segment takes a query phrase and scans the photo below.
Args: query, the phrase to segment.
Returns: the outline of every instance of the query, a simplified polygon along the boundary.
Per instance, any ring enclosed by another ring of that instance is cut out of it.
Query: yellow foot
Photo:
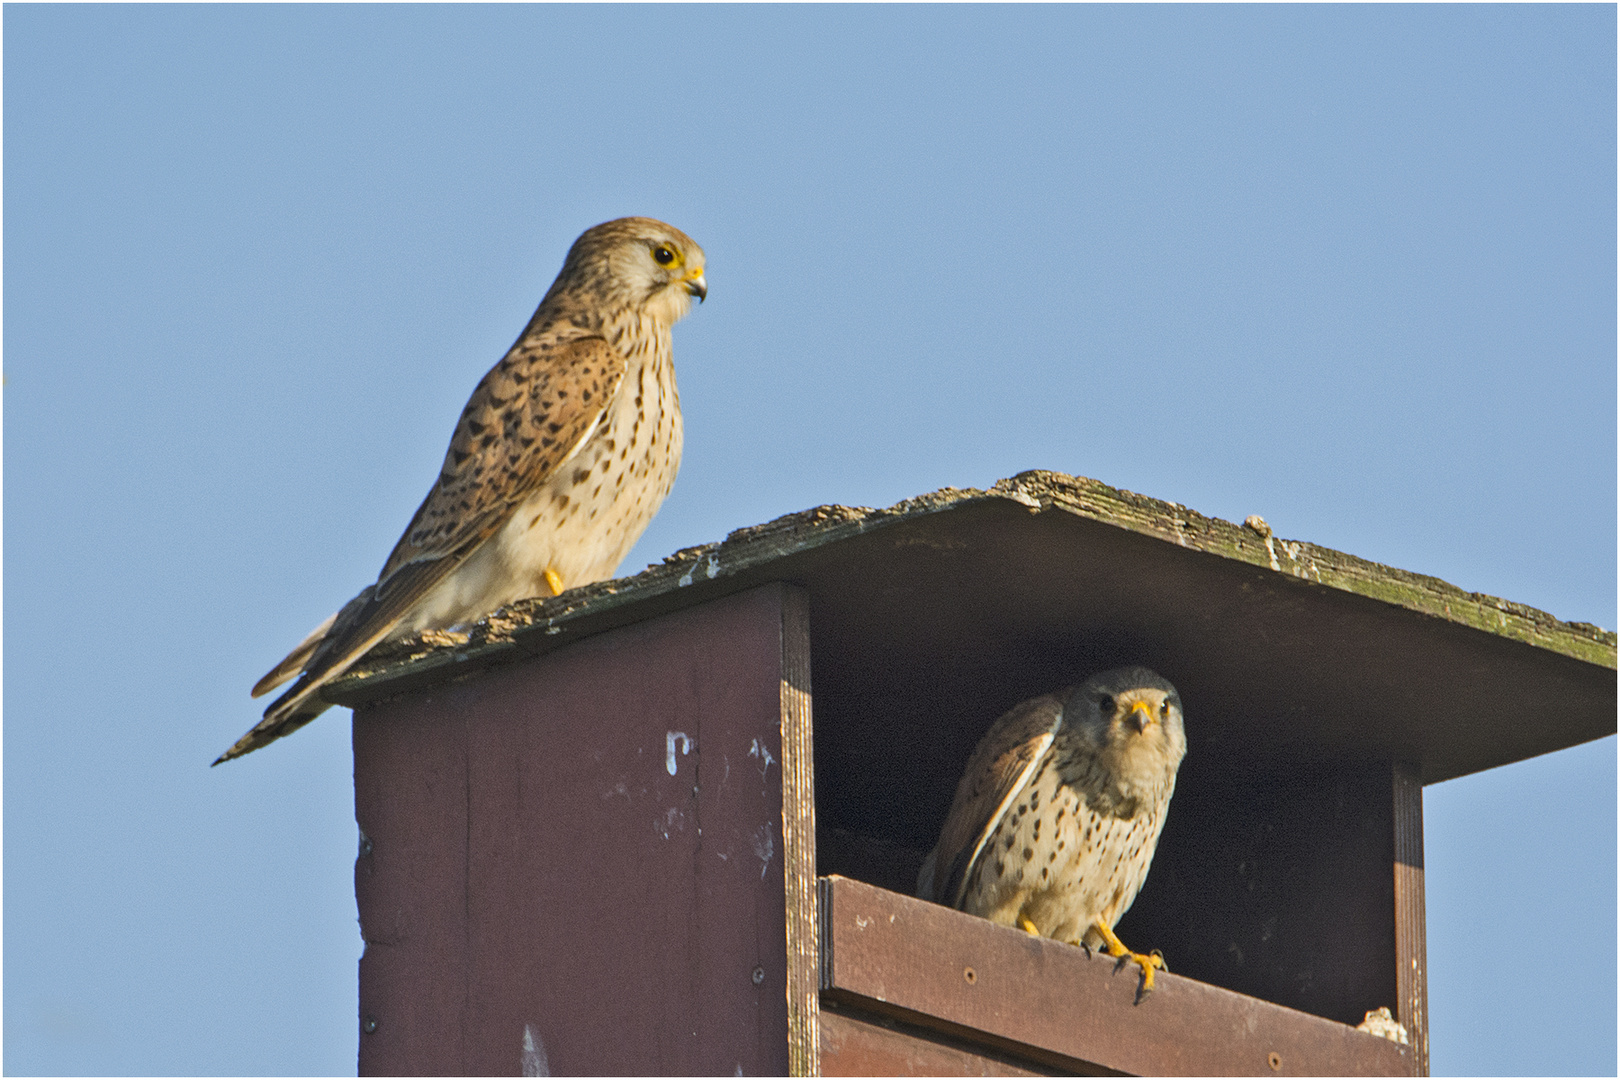
[[[560,595],[564,590],[564,586],[562,578],[552,569],[548,567],[544,572],[545,578],[554,595]]]
[[[1157,949],[1146,955],[1129,950],[1101,919],[1096,919],[1093,925],[1103,937],[1108,955],[1119,959],[1119,965],[1132,961],[1141,968],[1143,975],[1138,997],[1143,999],[1152,991],[1154,982],[1154,973],[1156,969],[1168,970],[1167,965],[1161,953]]]
[[[1018,921],[1020,928],[1024,930],[1031,935],[1039,937],[1041,935],[1039,930],[1027,916],[1020,915]]]

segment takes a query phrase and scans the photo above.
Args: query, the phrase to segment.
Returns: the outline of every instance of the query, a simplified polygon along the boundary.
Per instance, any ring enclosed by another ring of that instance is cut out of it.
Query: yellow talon
[[[1134,962],[1142,969],[1143,976],[1139,997],[1144,997],[1152,991],[1155,969],[1169,970],[1160,950],[1154,950],[1148,954],[1136,953],[1128,949],[1105,923],[1100,919],[1096,919],[1093,925],[1103,937],[1108,955],[1120,959],[1120,963]]]
[[[1019,926],[1029,934],[1037,937],[1041,936],[1040,931],[1027,916],[1021,914],[1019,917]]]
[[[564,590],[564,584],[562,578],[552,569],[548,567],[544,572],[545,578],[554,595],[560,595]]]

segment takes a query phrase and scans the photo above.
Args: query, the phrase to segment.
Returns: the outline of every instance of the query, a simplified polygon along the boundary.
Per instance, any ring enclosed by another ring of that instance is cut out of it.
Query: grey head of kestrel
[[[253,688],[256,697],[296,677],[296,683],[266,709],[265,718],[214,763],[248,753],[302,726],[328,707],[319,691],[381,641],[466,623],[521,598],[550,595],[611,576],[667,496],[679,466],[684,434],[671,354],[670,327],[707,294],[704,250],[682,231],[654,219],[631,216],[591,227],[574,242],[557,277],[512,348],[477,384],[455,427],[440,473],[375,581],[315,630]]]
[[[918,896],[1010,926],[1133,960],[1143,968],[1142,993],[1150,992],[1163,957],[1130,952],[1116,938],[1112,928],[1133,902],[1147,876],[1186,749],[1181,700],[1172,684],[1151,670],[1138,666],[1100,672],[1079,684],[1023,702],[995,721],[970,758],[938,841],[919,873]]]

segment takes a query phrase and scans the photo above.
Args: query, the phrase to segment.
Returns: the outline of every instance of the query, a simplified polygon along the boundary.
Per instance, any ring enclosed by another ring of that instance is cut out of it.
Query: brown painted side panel
[[[360,1070],[361,1074],[783,1074],[788,1066],[781,773],[784,587],[772,585],[600,635],[545,656],[356,712],[356,815],[370,846],[355,871],[362,926]]]
[[[824,1009],[820,1016],[821,1076],[1034,1076],[1048,1073],[973,1049],[931,1038],[924,1032],[875,1017],[861,1017]]]
[[[1347,1026],[1174,975],[1159,974],[1153,994],[1137,1003],[1138,971],[1104,957],[852,880],[825,878],[822,896],[824,994],[859,1007],[886,1012],[910,1023],[936,1027],[960,1038],[980,1038],[1003,1049],[1023,1046],[1111,1070],[1142,1075],[1410,1075],[1417,1071],[1413,1050]]]
[[[428,710],[378,708],[357,712],[354,725],[356,810],[362,836],[355,871],[356,896],[365,948],[360,965],[360,1073],[373,1067],[407,1076],[454,1072],[462,1060],[468,950],[465,895],[467,814],[466,719],[446,719]]]

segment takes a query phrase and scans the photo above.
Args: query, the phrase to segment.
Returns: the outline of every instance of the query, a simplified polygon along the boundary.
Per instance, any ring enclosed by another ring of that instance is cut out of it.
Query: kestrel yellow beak
[[[1154,715],[1148,703],[1142,700],[1138,700],[1132,703],[1130,714],[1126,719],[1135,726],[1139,733],[1145,731],[1146,727],[1154,721]]]
[[[686,279],[685,286],[690,294],[697,297],[700,303],[706,298],[707,286],[703,273],[700,269]]]

